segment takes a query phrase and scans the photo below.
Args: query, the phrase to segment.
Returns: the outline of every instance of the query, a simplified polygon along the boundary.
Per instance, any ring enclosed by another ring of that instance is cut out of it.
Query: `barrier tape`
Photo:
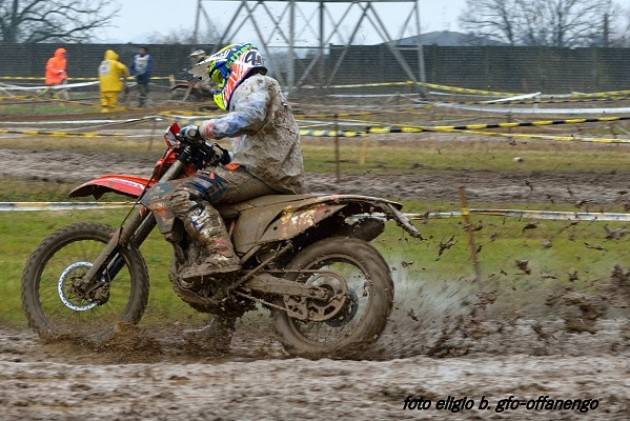
[[[135,202],[0,202],[0,212],[23,211],[47,211],[81,210],[100,209],[114,209],[126,207],[133,205]]]
[[[573,103],[586,103],[599,102],[622,101],[630,100],[630,96],[620,96],[618,97],[588,98],[550,98],[540,99],[518,100],[509,100],[507,97],[504,102],[511,105],[512,104],[518,105],[523,104],[550,104]],[[445,103],[451,104],[470,105],[490,105],[500,103],[496,101],[446,101]],[[428,100],[426,104],[432,104]],[[435,101],[439,103],[444,101]]]
[[[26,130],[4,129],[0,129],[0,134],[12,134],[21,135],[40,136],[63,137],[95,138],[130,137],[150,137],[150,135],[132,135],[128,133],[111,133],[89,132],[71,132],[63,131],[41,130]]]
[[[604,122],[610,122],[630,120],[630,116],[607,116],[605,117],[581,118],[550,120],[545,120],[518,122],[483,123],[475,124],[460,125],[444,126],[402,126],[380,127],[367,127],[366,132],[373,134],[404,133],[409,133],[455,131],[478,130],[504,128],[527,127],[535,127],[555,125],[578,124]]]
[[[605,117],[564,119],[556,120],[545,120],[518,122],[481,123],[461,125],[439,126],[368,126],[360,130],[348,130],[302,129],[298,132],[303,136],[320,137],[357,137],[369,134],[386,134],[405,133],[475,131],[479,134],[488,134],[478,131],[490,129],[501,129],[521,127],[539,127],[544,126],[609,122],[625,121],[630,120],[630,116],[603,116]],[[106,137],[132,137],[127,133],[74,132],[51,130],[30,130],[0,129],[0,134],[12,134],[38,136],[71,137],[83,137],[87,138]],[[544,136],[548,138],[555,137],[559,140],[579,140],[571,136],[557,136],[514,134],[503,134],[509,137],[528,136]],[[614,139],[602,138],[605,143],[626,143],[625,139]],[[199,123],[196,121],[187,119],[187,123]],[[144,119],[155,117],[151,116]]]
[[[494,209],[466,209],[469,214],[484,216],[505,217],[521,219],[549,220],[562,221],[588,221],[623,222],[630,222],[630,213],[596,212],[549,211],[545,210]],[[405,215],[411,220],[417,220],[459,218],[463,216],[463,211],[444,211],[440,212],[427,212],[423,214],[417,213]]]
[[[49,86],[44,85],[40,86],[24,86],[10,85],[4,84],[0,85],[0,90],[13,91],[25,91],[50,90],[63,90],[91,86],[99,84],[99,81],[93,81],[91,82],[86,82],[70,84],[64,84]]]
[[[570,135],[555,135],[537,134],[515,133],[487,132],[489,131],[476,131],[465,131],[459,133],[468,134],[475,134],[487,136],[501,137],[513,139],[547,140],[569,142],[606,143],[630,144],[630,139],[622,138],[587,137],[581,137]]]
[[[508,107],[493,107],[488,104],[484,106],[472,105],[465,105],[443,102],[436,102],[428,103],[425,101],[416,100],[415,102],[429,105],[435,107],[447,108],[482,113],[509,114],[540,114],[551,115],[574,114],[580,115],[589,114],[605,114],[630,113],[630,107],[589,108],[530,108]]]
[[[516,218],[518,219],[553,220],[560,221],[594,221],[617,222],[630,222],[630,213],[600,212],[582,212],[538,210],[474,208],[465,210],[468,214],[473,215]],[[0,202],[0,212],[25,211],[54,211],[77,210],[108,209],[124,208],[134,205],[134,202]],[[411,220],[422,221],[429,219],[440,219],[459,218],[463,216],[463,211],[436,211],[423,213],[406,213],[405,216]]]
[[[45,77],[29,76],[0,76],[0,80],[29,80],[38,81],[45,80]],[[67,80],[71,80],[90,81],[99,80],[99,77],[68,77]],[[171,76],[152,76],[150,80],[167,80],[171,79]],[[126,79],[132,80],[130,79],[135,79],[132,75]]]

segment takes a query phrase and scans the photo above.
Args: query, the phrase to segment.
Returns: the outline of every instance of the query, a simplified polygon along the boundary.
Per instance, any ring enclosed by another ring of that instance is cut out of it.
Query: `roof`
[[[441,31],[435,31],[421,34],[420,38],[423,45],[454,46],[468,46],[472,45],[491,46],[498,46],[507,45],[507,44],[490,38],[459,32],[445,30]],[[416,45],[418,36],[411,36],[396,41],[396,44],[402,46],[411,46]]]

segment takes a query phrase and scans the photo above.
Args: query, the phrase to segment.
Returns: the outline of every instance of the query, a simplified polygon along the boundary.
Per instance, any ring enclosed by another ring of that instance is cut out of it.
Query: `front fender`
[[[136,176],[120,174],[107,174],[87,182],[73,189],[69,194],[70,197],[83,197],[92,195],[96,199],[98,199],[107,192],[113,192],[134,198],[138,198],[146,188],[151,187],[156,181],[145,178]]]

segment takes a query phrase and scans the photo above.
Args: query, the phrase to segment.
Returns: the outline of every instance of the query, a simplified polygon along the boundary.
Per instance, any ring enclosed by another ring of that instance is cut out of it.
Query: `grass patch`
[[[11,104],[3,104],[1,114],[6,115],[13,115],[17,116],[30,115],[72,114],[91,113],[98,111],[97,106],[91,106],[78,104],[55,102],[41,102],[37,103]]]
[[[481,246],[480,259],[484,278],[499,284],[501,289],[514,296],[514,302],[542,301],[543,297],[532,295],[532,291],[545,291],[566,286],[585,288],[597,281],[607,279],[615,264],[625,265],[630,259],[630,235],[614,241],[606,238],[605,224],[609,230],[624,228],[628,224],[614,223],[580,223],[575,225],[564,222],[541,221],[535,228],[525,229],[526,221],[486,217],[473,219],[479,230],[475,232],[477,244]],[[459,219],[430,221],[419,226],[427,241],[419,241],[407,238],[399,228],[392,224],[374,243],[393,267],[395,277],[403,276],[414,281],[437,282],[471,279],[473,274],[466,237]],[[117,225],[124,214],[123,210],[107,211],[14,213],[0,214],[0,292],[3,298],[0,308],[0,318],[2,322],[20,325],[25,324],[20,301],[20,277],[26,259],[43,238],[66,224],[79,221],[89,221]],[[170,246],[155,231],[141,248],[148,265],[151,277],[151,290],[146,320],[160,320],[166,318],[196,317],[196,313],[173,294],[167,275],[171,257]],[[418,210],[439,207],[437,203],[412,202],[410,208]],[[527,260],[529,274],[516,266],[516,260]]]

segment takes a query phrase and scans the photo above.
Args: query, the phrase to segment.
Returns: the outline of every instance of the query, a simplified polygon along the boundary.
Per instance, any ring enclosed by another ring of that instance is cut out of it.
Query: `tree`
[[[523,29],[522,40],[525,45],[538,45],[560,47],[570,47],[589,46],[595,43],[601,43],[605,37],[604,32],[609,28],[613,5],[612,0],[520,0],[522,18],[526,23]]]
[[[0,42],[14,43],[19,42],[76,42],[89,41],[96,30],[108,26],[119,11],[115,3],[111,0],[0,0]]]
[[[479,38],[485,38],[514,45],[518,43],[517,34],[517,26],[519,23],[517,7],[519,0],[467,0],[466,8],[460,18],[463,28],[468,30],[471,34]]]
[[[595,45],[606,45],[610,38],[610,28],[616,15],[613,0],[479,0],[467,0],[467,7],[460,19],[463,27],[473,34],[503,41],[513,45],[536,45],[560,47],[574,47]]]

